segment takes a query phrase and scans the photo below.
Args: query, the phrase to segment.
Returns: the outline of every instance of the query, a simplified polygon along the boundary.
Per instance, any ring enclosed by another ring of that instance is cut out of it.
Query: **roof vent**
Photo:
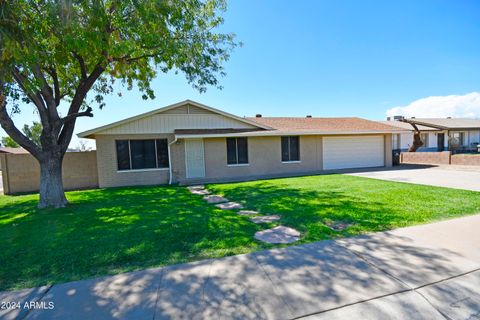
[[[312,118],[312,115],[307,115],[306,118]]]
[[[262,116],[262,114],[256,114],[256,118],[261,118]]]
[[[399,121],[404,119],[404,117],[400,115],[397,115],[393,117],[393,120]]]
[[[415,117],[411,117],[411,119],[415,119]]]
[[[391,117],[387,117],[386,119],[387,121],[391,121]]]
[[[447,119],[452,119],[452,117],[447,117]]]

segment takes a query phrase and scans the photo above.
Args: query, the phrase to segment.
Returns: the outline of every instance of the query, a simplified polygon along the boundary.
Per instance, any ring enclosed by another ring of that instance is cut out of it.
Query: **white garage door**
[[[342,137],[323,137],[323,164],[324,170],[352,168],[377,167],[384,166],[384,136],[346,136]]]

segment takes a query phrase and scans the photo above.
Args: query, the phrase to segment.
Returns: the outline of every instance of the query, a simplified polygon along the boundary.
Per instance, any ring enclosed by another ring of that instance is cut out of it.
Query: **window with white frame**
[[[420,137],[422,142],[423,142],[423,147],[428,147],[429,143],[429,134],[427,133],[420,133]]]

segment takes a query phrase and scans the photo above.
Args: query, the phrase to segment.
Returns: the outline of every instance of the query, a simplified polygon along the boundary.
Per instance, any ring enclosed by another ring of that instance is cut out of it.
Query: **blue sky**
[[[396,1],[279,1],[231,0],[225,17],[224,30],[235,32],[244,46],[235,50],[226,66],[227,76],[220,80],[225,89],[209,88],[206,94],[200,94],[191,88],[182,75],[160,74],[153,84],[157,98],[153,101],[143,101],[139,92],[125,90],[122,98],[113,95],[106,98],[107,105],[104,110],[95,110],[95,117],[78,119],[76,133],[183,100],[190,99],[242,116],[249,116],[259,113],[268,116],[356,116],[372,119],[383,119],[390,108],[406,106],[419,99],[437,96],[449,103],[448,96],[456,95],[455,105],[475,104],[473,115],[480,116],[480,60],[480,1],[412,1],[408,0]],[[36,120],[31,108],[14,118],[19,125]],[[461,96],[473,93],[475,97],[465,102]],[[422,107],[434,112],[437,104]],[[414,113],[417,107],[414,103],[408,110]],[[79,143],[75,139],[72,146]]]

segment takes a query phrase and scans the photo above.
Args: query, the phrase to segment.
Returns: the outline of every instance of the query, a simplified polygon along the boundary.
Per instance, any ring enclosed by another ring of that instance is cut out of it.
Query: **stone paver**
[[[475,170],[456,169],[439,167],[427,167],[423,168],[407,167],[402,169],[394,168],[390,170],[385,170],[350,173],[350,175],[386,180],[437,186],[469,190],[480,191],[480,184],[477,182],[480,181],[480,166]]]
[[[288,227],[282,226],[278,226],[274,228],[256,232],[255,235],[255,239],[265,242],[275,244],[282,244],[291,243],[299,240],[300,234],[297,230]]]
[[[341,231],[346,229],[352,225],[353,224],[345,222],[339,221],[334,221],[330,223],[326,223],[327,227],[334,231]]]
[[[368,301],[313,315],[302,318],[302,320],[337,320],[356,319],[383,320],[387,319],[392,320],[422,320],[429,319],[433,320],[440,319],[444,319],[442,315],[425,300],[420,297],[416,292],[403,292],[396,294]]]
[[[223,210],[241,209],[243,208],[243,205],[239,204],[241,203],[233,202],[225,202],[227,203],[222,203],[216,204],[216,208],[217,207]]]
[[[191,191],[196,190],[204,190],[205,188],[205,186],[203,185],[194,185],[192,186],[188,186],[187,189]]]
[[[41,300],[46,303],[53,302],[55,308],[51,310],[33,310],[28,314],[27,319],[68,319],[72,320],[99,319],[153,319],[158,288],[161,280],[162,269],[152,269],[143,271],[122,274],[115,276],[67,283],[53,286]]]
[[[250,220],[254,223],[260,224],[261,223],[268,223],[280,220],[280,216],[278,215],[267,215],[265,216],[258,216],[250,218]]]
[[[201,190],[195,190],[189,191],[193,194],[198,195],[209,195],[210,193],[211,192],[205,189]]]
[[[211,204],[215,204],[224,202],[228,202],[229,201],[228,199],[218,195],[208,195],[202,198],[208,203]]]
[[[236,213],[240,215],[251,216],[258,215],[259,213],[259,212],[252,210],[241,210]]]

